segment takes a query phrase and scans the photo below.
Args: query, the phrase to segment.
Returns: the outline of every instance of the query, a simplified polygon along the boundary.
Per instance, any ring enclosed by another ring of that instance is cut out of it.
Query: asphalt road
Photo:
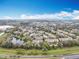
[[[11,58],[47,58],[56,57],[54,56],[28,56],[24,55],[26,56],[22,56],[10,55],[12,56],[8,55],[0,55],[0,57]],[[79,59],[79,55],[66,55],[62,56],[56,56],[57,58],[62,59]]]
[[[49,58],[53,56],[28,56],[24,55],[26,56],[22,56],[10,55],[0,55],[1,58]]]
[[[60,59],[79,59],[79,55],[66,55],[68,56],[64,56]]]

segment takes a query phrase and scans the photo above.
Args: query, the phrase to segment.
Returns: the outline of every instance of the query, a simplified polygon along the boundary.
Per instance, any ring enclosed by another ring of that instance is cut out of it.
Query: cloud
[[[57,19],[62,20],[60,19],[65,20],[66,20],[79,19],[79,10],[73,10],[72,12],[62,11],[58,13],[47,14],[43,14],[31,15],[24,15],[26,14],[21,15],[21,19]]]
[[[48,13],[44,14],[40,14],[30,15],[23,14],[18,17],[12,18],[14,17],[6,16],[5,16],[1,18],[0,19],[38,19],[43,20],[41,19],[45,19],[49,20],[47,19],[53,20],[53,19],[66,20],[70,20],[77,19],[78,21],[79,17],[79,10],[73,10],[72,12],[62,11],[61,11],[57,13],[47,14]]]
[[[51,14],[43,14],[31,15],[27,15],[23,14],[22,16],[21,14],[21,19],[53,19],[51,18],[55,16]]]
[[[2,16],[4,17],[0,17],[0,19],[14,19],[12,17],[8,16]]]
[[[74,17],[74,19],[79,20],[79,16],[75,16],[77,17]]]
[[[72,14],[72,18],[75,19],[79,20],[79,10],[74,10]]]
[[[64,11],[60,11],[62,12],[51,14],[41,14],[31,15],[27,15],[23,14],[21,15],[21,19],[71,19],[72,17],[72,13]]]

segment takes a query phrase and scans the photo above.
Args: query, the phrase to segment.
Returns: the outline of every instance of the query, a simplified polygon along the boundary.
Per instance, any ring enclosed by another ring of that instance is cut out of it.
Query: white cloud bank
[[[1,19],[16,19],[14,18],[18,19],[62,19],[69,20],[70,18],[70,20],[74,19],[78,20],[79,18],[79,10],[73,10],[72,12],[62,11],[58,13],[46,14],[41,14],[31,15],[27,15],[23,14],[18,18],[17,17],[13,18],[9,16],[4,16],[6,17],[0,18]]]
[[[12,17],[8,16],[2,16],[4,17],[0,17],[0,19],[14,19]]]
[[[58,13],[50,14],[42,14],[38,15],[40,14],[36,15],[29,15],[31,16],[25,15],[26,14],[21,15],[21,19],[63,19],[67,20],[72,19],[79,19],[79,10],[73,10],[75,11],[71,12],[62,11]]]

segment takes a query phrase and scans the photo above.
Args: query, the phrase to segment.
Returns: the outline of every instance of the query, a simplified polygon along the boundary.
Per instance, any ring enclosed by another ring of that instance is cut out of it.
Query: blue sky
[[[0,0],[0,17],[6,16],[15,17],[19,17],[20,15],[24,16],[22,15],[26,16],[24,15],[30,15],[43,14],[47,14],[60,13],[62,11],[70,12],[74,12],[74,10],[77,10],[78,12],[79,8],[79,0]]]

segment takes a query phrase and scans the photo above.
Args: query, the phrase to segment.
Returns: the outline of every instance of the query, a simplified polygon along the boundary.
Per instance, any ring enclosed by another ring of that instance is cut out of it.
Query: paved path
[[[55,56],[28,56],[24,55],[24,56],[12,55],[0,55],[0,57],[1,57],[5,58],[3,57],[8,58],[53,58]],[[62,59],[79,59],[79,55],[67,55],[63,56],[57,56],[57,58]]]
[[[66,55],[68,56],[64,56],[60,59],[79,59],[79,55]]]
[[[49,58],[53,56],[25,56],[13,55],[0,55],[0,57],[5,58]]]

